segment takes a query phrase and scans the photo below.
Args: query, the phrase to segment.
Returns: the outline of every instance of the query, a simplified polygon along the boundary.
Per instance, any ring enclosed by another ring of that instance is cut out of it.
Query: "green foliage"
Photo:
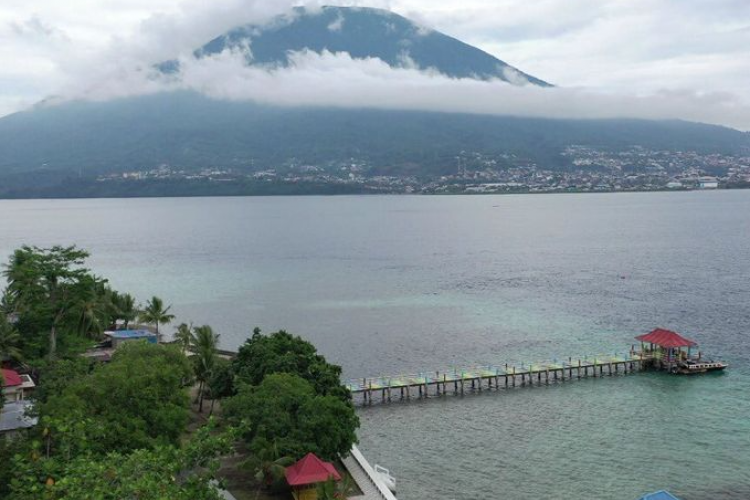
[[[202,412],[205,387],[212,376],[217,357],[218,341],[219,335],[214,333],[211,327],[207,325],[204,325],[199,327],[195,327],[193,332],[191,349],[192,353],[191,359],[193,363],[194,371],[196,378],[199,382],[199,390],[198,394],[199,402],[199,412]]]
[[[246,460],[243,465],[251,470],[254,474],[255,479],[268,489],[274,484],[279,482],[284,476],[286,468],[296,462],[292,457],[280,455],[278,448],[275,444],[266,443],[256,447],[255,453]]]
[[[114,302],[119,296],[107,285],[107,281],[94,275],[83,265],[89,254],[73,246],[44,248],[24,246],[13,253],[5,267],[4,275],[8,282],[8,286],[3,295],[0,305],[5,315],[14,319],[14,326],[22,336],[20,351],[27,360],[45,356],[54,357],[59,349],[62,353],[79,351],[90,344],[90,339],[98,339],[116,316]]]
[[[96,286],[97,280],[82,266],[89,254],[73,246],[69,247],[56,246],[48,249],[24,246],[12,255],[4,273],[7,280],[10,300],[19,316],[19,327],[31,332],[49,331],[47,350],[50,356],[55,356],[57,345],[57,331],[71,315],[71,310],[87,299],[91,286]]]
[[[356,440],[355,432],[359,425],[359,420],[351,404],[331,395],[318,395],[310,383],[298,376],[286,373],[277,373],[266,376],[258,386],[240,385],[237,395],[224,401],[224,414],[231,422],[247,424],[244,435],[251,449],[256,452],[266,447],[268,443],[274,443],[281,456],[290,456],[297,459],[311,451],[324,458],[333,459],[340,454],[347,454]]]
[[[193,342],[193,328],[192,324],[181,323],[177,328],[174,337],[175,340],[185,354],[188,352]]]
[[[317,393],[321,395],[332,395],[344,400],[349,400],[351,396],[349,392],[340,382],[341,368],[327,362],[324,356],[320,355],[312,344],[298,336],[294,336],[283,330],[263,336],[257,328],[252,337],[242,345],[234,361],[234,368],[239,382],[254,385],[260,384],[267,375],[275,373],[289,373],[298,375],[311,383]]]
[[[123,320],[125,329],[129,328],[129,324],[137,319],[138,315],[135,299],[132,295],[126,293],[122,294],[116,292],[112,292],[110,314],[110,323],[114,324],[118,320]]]
[[[32,394],[33,399],[39,404],[44,404],[52,396],[63,394],[69,385],[86,378],[90,374],[94,368],[94,361],[80,356],[72,356],[64,358],[57,358],[53,360],[43,361],[37,366],[39,377],[39,384]]]
[[[356,491],[353,479],[347,474],[343,474],[341,481],[336,481],[333,477],[329,477],[327,481],[317,484],[316,491],[318,500],[345,500]]]
[[[41,417],[40,426],[47,431],[46,437],[53,452],[70,449],[72,454],[88,451],[100,454],[111,450],[126,451],[176,443],[187,423],[189,399],[184,385],[191,378],[192,372],[189,362],[176,347],[150,344],[143,342],[129,342],[118,348],[110,363],[95,369],[91,375],[71,381],[59,395],[50,394],[40,409]],[[81,433],[76,426],[82,423]]]
[[[8,320],[6,315],[0,312],[0,362],[5,360],[18,361],[23,360],[22,345],[22,337],[16,328]]]
[[[210,392],[211,399],[222,399],[235,395],[235,377],[233,368],[231,362],[225,359],[217,358],[211,375],[207,382]]]
[[[139,314],[139,320],[149,324],[153,324],[155,327],[157,336],[159,333],[159,325],[171,322],[175,316],[169,313],[171,306],[164,307],[164,304],[161,298],[154,296],[146,305],[144,309]]]
[[[218,435],[213,434],[210,426],[198,430],[193,438],[185,447],[165,446],[138,450],[126,455],[116,451],[100,457],[80,455],[67,459],[59,457],[47,459],[38,450],[22,455],[16,455],[13,466],[15,473],[11,485],[11,500],[118,500],[127,499],[150,500],[217,500],[221,498],[210,482],[215,479],[218,466],[217,456],[231,452],[231,444],[234,438],[231,430]]]

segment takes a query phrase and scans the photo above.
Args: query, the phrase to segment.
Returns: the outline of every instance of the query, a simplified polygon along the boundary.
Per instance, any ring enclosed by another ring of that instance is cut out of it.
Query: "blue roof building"
[[[136,340],[144,340],[147,342],[157,344],[158,339],[156,334],[147,330],[117,330],[104,332],[112,341],[112,347],[117,348],[121,343]]]

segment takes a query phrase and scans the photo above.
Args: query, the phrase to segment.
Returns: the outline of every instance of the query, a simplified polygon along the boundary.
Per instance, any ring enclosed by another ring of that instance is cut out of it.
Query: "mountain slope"
[[[164,163],[184,169],[218,166],[250,171],[277,166],[291,159],[310,164],[359,158],[392,175],[438,175],[455,167],[455,155],[462,151],[490,154],[512,154],[551,169],[563,169],[570,166],[561,154],[564,148],[572,144],[617,150],[637,145],[660,150],[687,150],[733,154],[750,150],[750,135],[722,127],[675,121],[613,120],[561,120],[441,113],[355,109],[283,108],[255,104],[211,100],[199,94],[185,92],[124,99],[102,103],[72,103],[20,113],[0,119],[0,176],[31,174],[103,173],[154,168]]]
[[[280,16],[266,26],[249,25],[236,28],[210,41],[196,52],[197,58],[219,53],[227,48],[250,47],[249,63],[265,65],[284,65],[288,63],[288,53],[305,50],[317,52],[347,52],[354,58],[379,58],[394,67],[406,66],[432,70],[454,78],[498,79],[517,84],[549,86],[546,82],[522,72],[484,51],[436,31],[425,28],[397,14],[382,9],[345,7],[325,7],[314,10],[298,7],[289,15]],[[167,63],[162,69],[176,69],[175,63]]]

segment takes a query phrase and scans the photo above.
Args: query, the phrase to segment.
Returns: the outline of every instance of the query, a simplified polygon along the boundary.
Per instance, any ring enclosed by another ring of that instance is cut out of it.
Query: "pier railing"
[[[652,359],[650,353],[633,352],[621,354],[608,354],[535,363],[522,363],[518,365],[483,365],[459,368],[455,367],[443,370],[386,376],[368,377],[346,380],[345,385],[356,398],[360,396],[364,403],[372,403],[373,395],[379,394],[382,401],[391,401],[394,391],[399,398],[428,397],[431,391],[435,395],[443,395],[451,391],[463,394],[467,389],[480,391],[485,387],[490,388],[503,386],[507,387],[519,385],[550,383],[554,381],[593,376],[611,375],[619,372],[626,373],[642,369],[645,361]]]

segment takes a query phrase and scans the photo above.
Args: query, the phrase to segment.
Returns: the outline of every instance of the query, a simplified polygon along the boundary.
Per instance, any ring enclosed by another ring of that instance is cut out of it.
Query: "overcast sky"
[[[626,116],[629,108],[634,116],[696,119],[750,130],[750,0],[375,0],[357,5],[385,7],[483,49],[526,72],[562,87],[562,94],[516,93],[485,107],[493,112],[521,113],[519,102],[530,109],[529,114],[571,115],[572,105],[555,101],[570,100],[577,106],[591,105],[581,116],[599,116],[601,106]],[[51,95],[98,95],[103,98],[127,94],[144,85],[131,71],[152,62],[183,55],[238,24],[263,21],[300,2],[285,0],[1,0],[0,5],[0,115],[17,111]],[[466,92],[483,94],[491,101],[493,89],[462,86],[442,79],[434,81],[411,70],[387,76],[388,69],[336,56],[299,58],[302,69],[270,76],[242,70],[239,58],[223,58],[218,64],[225,80],[235,78],[231,85],[221,87],[207,79],[217,68],[196,67],[191,70],[192,85],[220,98],[253,98],[253,92],[268,92],[267,85],[276,85],[270,102],[287,102],[283,92],[295,89],[293,78],[338,93],[322,78],[333,69],[362,86],[338,103],[313,92],[302,101],[350,105],[379,92],[390,106],[401,106],[397,81],[408,80],[416,90],[411,97],[422,103],[411,107],[428,108],[447,100],[438,96],[446,91],[455,109],[472,109]],[[435,96],[432,102],[421,94],[425,87]],[[321,3],[352,5],[333,1]],[[503,107],[513,100],[516,106]]]

